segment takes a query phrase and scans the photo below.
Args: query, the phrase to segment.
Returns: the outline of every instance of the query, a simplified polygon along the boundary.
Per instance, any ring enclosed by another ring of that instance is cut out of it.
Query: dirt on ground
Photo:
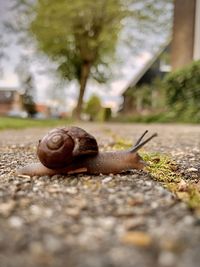
[[[164,267],[197,267],[200,263],[200,217],[174,195],[151,177],[149,173],[135,170],[115,175],[100,175],[94,176],[81,174],[64,176],[60,175],[38,177],[16,176],[16,169],[29,163],[37,161],[36,154],[36,146],[38,141],[49,129],[36,129],[0,131],[0,267],[46,267],[62,266],[73,267]],[[200,126],[188,125],[156,125],[134,124],[78,124],[97,138],[101,150],[110,150],[118,137],[128,140],[136,140],[147,128],[150,133],[158,132],[158,136],[145,146],[145,151],[167,154],[177,162],[181,173],[185,180],[191,179],[197,182],[200,180]]]

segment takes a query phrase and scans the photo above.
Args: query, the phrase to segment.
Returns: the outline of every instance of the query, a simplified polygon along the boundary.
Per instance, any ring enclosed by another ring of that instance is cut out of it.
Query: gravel
[[[164,188],[157,182],[151,179],[150,175],[142,171],[132,171],[117,175],[107,175],[91,176],[87,175],[67,176],[55,175],[51,177],[46,176],[40,177],[16,176],[15,172],[17,168],[31,162],[37,161],[35,154],[37,140],[43,136],[47,129],[28,129],[24,130],[12,130],[0,132],[0,230],[0,267],[21,267],[25,266],[36,267],[52,266],[85,267],[131,267],[136,266],[147,267],[198,267],[200,260],[200,218],[196,215],[183,203],[177,200],[175,196]],[[148,151],[169,154],[178,162],[180,170],[185,179],[200,180],[200,126],[187,125],[99,124],[81,124],[80,126],[96,136],[101,149],[107,150],[115,141],[114,135],[130,140],[135,139],[147,128],[152,132],[158,132],[159,136],[144,148]]]

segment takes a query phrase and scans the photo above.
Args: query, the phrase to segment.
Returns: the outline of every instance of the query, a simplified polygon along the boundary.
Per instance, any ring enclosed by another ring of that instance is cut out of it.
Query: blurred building
[[[141,98],[137,97],[137,92],[141,87],[146,85],[150,85],[157,79],[162,79],[170,70],[171,72],[170,59],[170,42],[168,41],[165,45],[160,48],[157,53],[156,53],[146,62],[127,87],[124,92],[122,96],[123,96],[124,101],[120,110],[121,113],[126,114],[131,114],[132,112],[139,111],[141,104]],[[153,95],[156,91],[152,91],[152,98],[158,97],[157,95]]]
[[[22,103],[21,99],[22,97],[20,93],[19,92],[19,88],[12,88],[4,87],[0,87],[0,115],[7,115],[11,112],[14,111],[22,111]]]
[[[50,117],[50,107],[47,105],[43,103],[36,103],[36,109],[38,113],[39,116],[46,118]]]

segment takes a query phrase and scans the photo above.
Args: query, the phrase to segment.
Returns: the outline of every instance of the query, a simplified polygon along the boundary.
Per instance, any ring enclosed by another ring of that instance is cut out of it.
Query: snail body
[[[99,152],[98,149],[97,143],[93,136],[89,135],[85,131],[81,129],[81,135],[78,127],[72,127],[72,130],[65,129],[64,132],[74,141],[72,142],[68,140],[66,142],[67,145],[69,142],[69,155],[66,151],[66,148],[61,141],[57,134],[61,132],[60,129],[54,130],[53,135],[54,141],[58,140],[58,143],[62,143],[62,147],[64,151],[64,160],[61,156],[56,149],[57,153],[55,158],[52,149],[49,154],[49,146],[46,150],[46,141],[50,139],[45,136],[39,143],[37,151],[39,158],[41,162],[37,163],[30,164],[20,169],[18,173],[32,176],[36,175],[41,176],[41,175],[70,174],[80,173],[97,174],[107,174],[114,173],[112,174],[120,173],[132,169],[143,169],[146,164],[141,157],[137,152],[137,151],[154,137],[158,134],[154,134],[143,142],[141,142],[143,138],[147,131],[141,136],[133,147],[129,150],[121,151],[103,152]],[[88,145],[88,150],[85,148],[81,148],[85,141]],[[87,140],[82,139],[82,134],[85,135]],[[74,148],[72,148],[71,143],[75,144]],[[76,133],[78,130],[78,136]],[[43,143],[43,142],[45,142],[45,147]],[[89,145],[91,141],[92,145]],[[51,167],[51,162],[53,163]],[[73,135],[71,134],[73,131]]]

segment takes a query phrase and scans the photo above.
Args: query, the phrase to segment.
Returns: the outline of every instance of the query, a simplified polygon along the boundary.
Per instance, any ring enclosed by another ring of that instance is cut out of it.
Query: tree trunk
[[[88,78],[90,73],[91,63],[89,62],[84,62],[81,69],[80,86],[78,99],[76,109],[75,107],[75,112],[74,114],[76,119],[81,119],[81,115],[83,103],[83,99],[85,91]]]

